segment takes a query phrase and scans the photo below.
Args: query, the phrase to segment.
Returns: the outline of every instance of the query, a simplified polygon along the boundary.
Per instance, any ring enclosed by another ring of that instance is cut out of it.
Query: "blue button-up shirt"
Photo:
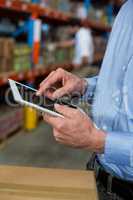
[[[94,121],[97,127],[107,132],[107,136],[105,146],[104,154],[98,156],[100,163],[104,166],[105,170],[113,175],[123,179],[133,181],[133,0],[128,0],[123,6],[116,19],[113,28],[103,62],[101,70],[99,76],[92,78],[87,79],[89,84],[87,91],[85,95],[88,99],[94,92],[94,100],[92,108],[92,113]]]

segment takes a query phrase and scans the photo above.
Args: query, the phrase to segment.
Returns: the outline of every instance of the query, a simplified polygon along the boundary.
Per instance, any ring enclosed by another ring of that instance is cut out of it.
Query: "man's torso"
[[[94,121],[98,127],[108,132],[113,131],[118,131],[122,134],[126,134],[126,132],[133,132],[133,123],[129,123],[129,118],[133,118],[133,103],[131,107],[129,101],[128,104],[130,107],[127,108],[126,103],[129,100],[131,103],[131,97],[133,101],[131,94],[133,91],[133,1],[129,0],[123,7],[116,20],[113,29],[103,63],[98,80],[96,90],[95,97],[93,105],[93,115]],[[114,164],[107,163],[105,159],[104,154],[103,155],[99,155],[99,159],[101,163],[107,171],[119,177],[133,180],[133,168],[128,167],[124,166],[118,166]],[[128,92],[128,97],[126,96]]]

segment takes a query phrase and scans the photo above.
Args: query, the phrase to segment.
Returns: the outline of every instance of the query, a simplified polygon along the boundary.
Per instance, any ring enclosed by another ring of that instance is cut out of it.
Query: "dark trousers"
[[[97,158],[95,154],[94,153],[92,157],[90,160],[87,165],[87,169],[90,170],[94,170],[95,172],[96,179],[98,192],[99,198],[99,200],[133,200],[133,183],[118,179],[119,178],[114,177],[105,171],[103,168],[97,160]]]

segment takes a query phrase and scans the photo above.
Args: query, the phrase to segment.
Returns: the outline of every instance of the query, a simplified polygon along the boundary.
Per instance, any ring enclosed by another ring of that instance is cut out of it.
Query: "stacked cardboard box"
[[[70,170],[54,169],[45,169],[20,167],[8,166],[1,166],[0,169],[1,184],[0,191],[0,196],[2,200],[98,200],[96,185],[96,182],[94,177],[94,173],[91,171]]]
[[[31,63],[32,57],[31,59],[32,50],[33,49],[29,48],[29,46],[25,44],[16,44],[14,48],[13,55],[13,62],[14,70],[18,72],[21,71],[29,70],[31,67]]]
[[[14,71],[14,70],[18,72],[19,71],[27,70],[31,68],[31,55],[32,51],[31,48],[27,47],[29,46],[25,44],[16,44],[14,40],[9,38],[0,38],[0,72],[5,72]]]
[[[51,47],[51,43],[47,43],[47,45],[45,47],[42,52],[43,62],[44,65],[55,64],[55,63],[57,64],[61,64],[67,62],[67,63],[72,61],[73,59],[74,52],[74,48],[73,47],[67,48],[58,48],[52,49]]]
[[[49,0],[48,2],[49,6],[50,7],[54,9],[59,10],[65,12],[69,12],[70,10],[70,4],[69,0],[61,1],[63,0],[55,0],[57,1],[53,0]],[[46,0],[41,0],[44,1]]]
[[[15,43],[13,39],[7,38],[0,38],[0,72],[4,72],[11,71],[13,68],[13,51]]]

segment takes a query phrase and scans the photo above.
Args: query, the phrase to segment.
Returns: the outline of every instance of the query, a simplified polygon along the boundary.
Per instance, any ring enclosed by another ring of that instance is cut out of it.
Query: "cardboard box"
[[[32,59],[31,54],[32,56],[32,49],[27,46],[29,45],[23,44],[16,44],[14,48],[13,55],[13,61],[14,71],[18,72],[21,71],[29,70],[31,67],[31,63]]]
[[[13,70],[13,59],[6,58],[4,57],[0,57],[0,72],[8,72]]]
[[[47,169],[34,168],[2,166],[0,168],[0,198],[3,200],[96,200],[97,198],[96,186],[93,172],[85,171],[69,170]]]
[[[0,38],[0,57],[5,57],[3,58],[11,59],[13,55],[13,51],[15,43],[13,39],[7,38]]]

